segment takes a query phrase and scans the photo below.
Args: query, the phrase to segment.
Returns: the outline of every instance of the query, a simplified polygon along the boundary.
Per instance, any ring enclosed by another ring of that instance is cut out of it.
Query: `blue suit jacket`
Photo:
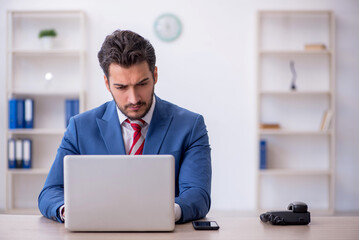
[[[211,167],[210,147],[206,127],[202,116],[179,107],[156,97],[156,103],[152,119],[146,136],[143,154],[172,154],[175,158],[175,202],[181,206],[182,216],[179,222],[185,222],[204,217],[210,209]],[[38,205],[41,212],[44,216],[61,222],[57,209],[64,204],[63,156],[76,154],[87,155],[125,155],[125,151],[121,129],[114,101],[110,101],[94,109],[78,115],[72,118],[61,142],[54,162],[47,177],[44,187],[38,198]]]

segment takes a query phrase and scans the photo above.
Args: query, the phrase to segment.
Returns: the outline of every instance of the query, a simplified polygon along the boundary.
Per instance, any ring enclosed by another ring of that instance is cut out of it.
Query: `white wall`
[[[159,80],[156,86],[156,94],[162,98],[204,115],[208,129],[212,146],[213,176],[212,198],[214,209],[227,209],[250,210],[255,208],[255,190],[256,144],[255,133],[256,107],[255,96],[256,62],[255,58],[256,36],[256,11],[266,9],[305,9],[332,10],[336,13],[337,32],[336,36],[337,52],[336,62],[337,92],[337,141],[336,210],[359,210],[359,189],[356,185],[359,181],[359,177],[356,173],[359,169],[359,132],[356,125],[359,121],[359,113],[358,109],[359,95],[355,93],[359,86],[357,76],[359,76],[359,49],[357,45],[359,41],[359,0],[328,1],[320,0],[316,1],[308,0],[297,1],[275,0],[250,1],[240,0],[178,0],[168,1],[164,0],[140,1],[110,0],[66,0],[58,1],[36,0],[27,1],[15,0],[0,1],[0,41],[0,92],[1,97],[0,112],[4,112],[6,102],[4,97],[6,72],[5,64],[6,28],[6,10],[57,9],[80,9],[86,11],[88,31],[87,51],[88,55],[86,84],[87,92],[87,109],[93,108],[110,99],[103,82],[102,73],[97,60],[97,53],[105,36],[117,28],[130,29],[139,33],[151,41],[157,52],[159,75]],[[178,40],[172,43],[165,43],[158,40],[153,31],[153,23],[158,15],[169,11],[180,17],[183,25],[183,33]],[[4,174],[5,162],[2,158],[0,164],[0,209],[5,207],[5,178]],[[4,136],[4,117],[1,113],[0,124],[0,136]],[[1,137],[0,149],[5,149],[5,139]]]

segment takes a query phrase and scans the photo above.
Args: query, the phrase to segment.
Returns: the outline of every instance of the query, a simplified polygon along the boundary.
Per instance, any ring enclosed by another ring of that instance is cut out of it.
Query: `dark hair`
[[[124,67],[129,67],[135,64],[145,61],[148,63],[150,71],[154,73],[156,61],[155,51],[153,47],[150,42],[138,34],[134,32],[127,30],[116,30],[110,35],[108,35],[103,43],[98,55],[99,62],[102,69],[107,78],[109,78],[109,67],[111,63],[115,63],[120,65]]]

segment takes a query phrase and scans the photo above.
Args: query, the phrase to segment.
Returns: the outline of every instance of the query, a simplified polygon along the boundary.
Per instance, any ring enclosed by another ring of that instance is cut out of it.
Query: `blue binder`
[[[12,139],[12,138],[8,140],[8,168],[11,169],[16,168],[16,161],[15,157],[16,151],[15,143],[15,139]]]
[[[79,100],[77,99],[66,99],[65,102],[65,121],[66,127],[68,126],[70,118],[78,114],[79,112]]]
[[[25,128],[33,128],[34,110],[34,103],[33,99],[26,99],[24,100],[25,104],[24,119]]]
[[[74,116],[78,114],[79,114],[79,100],[78,99],[74,99],[73,102],[73,115],[71,116]]]
[[[17,139],[15,142],[15,154],[16,168],[22,168],[23,162],[23,143],[21,139]]]
[[[9,102],[9,129],[16,129],[17,121],[17,99],[10,99]]]
[[[25,126],[25,120],[24,116],[25,112],[25,103],[23,99],[17,99],[17,118],[16,127],[19,128],[24,128]]]
[[[68,99],[66,99],[65,102],[65,126],[67,127],[69,123],[69,121],[72,115],[72,100]]]
[[[31,168],[32,162],[32,143],[31,139],[23,139],[23,168]]]
[[[260,169],[266,169],[267,167],[267,147],[266,140],[260,140]]]

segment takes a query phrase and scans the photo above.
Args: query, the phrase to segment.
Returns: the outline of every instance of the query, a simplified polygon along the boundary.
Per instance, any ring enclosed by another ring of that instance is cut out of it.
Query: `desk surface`
[[[63,224],[55,222],[38,215],[0,215],[0,240],[7,240],[26,239],[49,240],[64,239],[68,240],[77,239],[89,240],[94,239],[99,239],[103,240],[112,239],[144,239],[149,240],[154,239],[158,240],[165,239],[179,239],[183,240],[202,239],[224,239],[229,240],[234,239],[239,240],[258,239],[273,239],[277,240],[304,239],[326,240],[335,239],[347,240],[352,239],[359,240],[359,216],[337,217],[332,216],[328,217],[312,217],[312,222],[306,226],[274,226],[260,222],[259,217],[242,217],[235,213],[219,213],[210,214],[209,220],[216,220],[220,226],[219,231],[198,231],[194,230],[191,223],[176,225],[175,232],[163,233],[158,232],[152,233],[130,233],[112,232],[90,233],[70,232],[65,229]]]

